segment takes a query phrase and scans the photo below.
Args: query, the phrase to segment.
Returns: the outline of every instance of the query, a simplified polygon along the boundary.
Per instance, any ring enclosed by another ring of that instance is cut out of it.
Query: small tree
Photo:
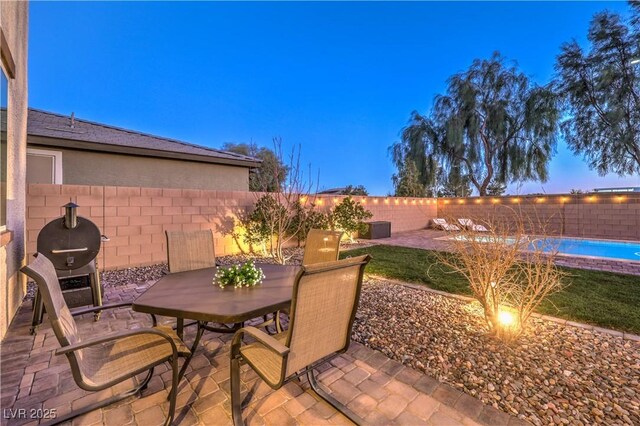
[[[249,180],[249,191],[255,191],[274,192],[281,188],[285,181],[288,171],[288,166],[283,163],[282,159],[278,157],[274,151],[266,147],[260,147],[256,144],[252,142],[250,143],[225,143],[222,148],[223,150],[242,155],[253,157],[262,161],[259,167],[250,171]]]
[[[363,232],[365,228],[364,220],[371,218],[373,214],[358,202],[357,202],[348,196],[335,206],[331,214],[332,229],[343,231],[348,235],[350,241],[354,242],[353,234],[357,232]]]
[[[470,230],[462,230],[455,239],[449,240],[451,252],[437,252],[439,262],[467,279],[474,297],[482,307],[487,325],[491,333],[502,340],[511,340],[516,338],[522,333],[531,314],[547,296],[561,289],[561,282],[564,274],[555,265],[557,251],[545,237],[530,239],[526,230],[536,229],[542,232],[545,227],[541,224],[535,224],[511,210],[513,214],[508,216],[501,222],[494,220],[484,222],[489,231],[480,235]]]
[[[308,198],[313,182],[305,176],[300,166],[300,148],[293,148],[286,162],[285,162],[282,149],[282,143],[280,138],[274,138],[274,152],[279,162],[285,165],[288,172],[283,184],[274,191],[266,195],[274,206],[269,210],[270,214],[264,217],[266,227],[273,238],[270,247],[271,256],[282,265],[291,257],[284,254],[284,247],[299,234],[304,222],[296,221],[296,213],[301,199]],[[275,181],[280,181],[280,174],[284,170],[277,167],[273,172]]]
[[[394,174],[392,178],[395,189],[395,195],[401,197],[423,197],[425,194],[425,187],[420,181],[418,171],[414,162],[407,158],[397,174]]]
[[[341,195],[352,195],[367,196],[368,192],[364,186],[362,185],[352,186],[354,185],[349,185],[342,191]]]
[[[487,195],[494,196],[503,196],[506,191],[506,184],[502,183],[495,180],[491,182],[487,188]]]
[[[272,194],[265,194],[256,201],[253,211],[247,215],[240,218],[240,222],[245,230],[244,238],[244,242],[249,245],[252,249],[256,246],[260,247],[264,255],[268,250],[273,251],[273,242],[272,237],[275,233],[275,225],[278,221],[280,217],[286,214],[284,207],[280,205]]]
[[[294,216],[292,223],[292,231],[296,232],[296,236],[298,241],[298,247],[300,247],[301,243],[305,241],[308,233],[311,229],[329,229],[330,226],[329,221],[329,215],[326,213],[315,209],[315,206],[305,207],[300,201],[296,206]]]

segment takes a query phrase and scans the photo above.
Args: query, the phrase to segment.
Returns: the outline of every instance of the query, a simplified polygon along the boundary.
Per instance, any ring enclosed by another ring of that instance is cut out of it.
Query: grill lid
[[[45,225],[40,232],[37,239],[37,250],[48,258],[58,270],[71,270],[80,268],[86,265],[96,258],[100,249],[101,237],[98,227],[91,221],[83,217],[77,216],[77,226],[69,230],[65,225],[65,218],[61,217],[54,220]]]

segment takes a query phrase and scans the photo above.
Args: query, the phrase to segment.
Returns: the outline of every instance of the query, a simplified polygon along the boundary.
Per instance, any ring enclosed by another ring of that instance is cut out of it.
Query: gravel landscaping
[[[536,424],[640,424],[640,343],[597,332],[532,318],[528,331],[511,345],[504,345],[487,336],[478,305],[385,281],[369,279],[365,284],[354,329],[355,340],[455,387],[495,407]]]

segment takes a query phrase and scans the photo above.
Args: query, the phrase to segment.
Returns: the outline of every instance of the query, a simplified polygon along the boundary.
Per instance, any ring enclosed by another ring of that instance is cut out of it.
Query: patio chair
[[[130,305],[130,303],[107,305],[78,310],[71,312],[64,299],[53,264],[43,254],[36,254],[36,258],[29,264],[20,270],[36,282],[54,332],[61,347],[55,351],[56,355],[66,354],[74,380],[81,389],[89,391],[101,391],[143,373],[147,374],[138,386],[130,390],[102,401],[95,402],[61,417],[56,418],[52,424],[58,424],[83,414],[109,405],[133,395],[146,389],[155,367],[166,362],[171,363],[172,377],[172,384],[169,396],[169,411],[165,421],[165,425],[171,424],[174,418],[179,377],[178,358],[190,356],[190,351],[170,328],[160,326],[121,331],[83,339],[79,336],[74,316]]]
[[[453,224],[449,224],[446,220],[447,219],[439,218],[434,218],[436,219],[432,219],[432,223],[435,228],[440,229],[447,231],[460,231],[460,229],[457,225]]]
[[[242,402],[240,398],[240,364],[246,363],[273,389],[278,389],[291,380],[305,374],[313,391],[356,424],[361,424],[362,420],[321,388],[316,380],[314,370],[318,365],[346,351],[350,343],[352,328],[359,300],[364,270],[370,259],[369,254],[358,257],[306,266],[299,272],[294,283],[291,307],[291,319],[288,331],[271,336],[253,327],[245,327],[236,332],[232,341],[230,376],[232,414],[235,426],[242,425]],[[243,344],[243,338],[246,334],[256,341],[248,344]]]
[[[340,242],[343,235],[343,232],[316,229],[311,229],[308,233],[306,239],[302,264],[304,265],[308,265],[338,260],[339,254]]]
[[[165,231],[167,243],[167,253],[169,272],[172,273],[207,268],[215,266],[215,254],[213,234],[212,230],[201,230],[199,231]]]
[[[483,225],[474,223],[473,220],[466,218],[461,218],[457,220],[463,228],[474,231],[479,232],[488,232],[488,229],[484,226]]]
[[[340,242],[344,233],[340,231],[334,231],[315,229],[311,229],[307,235],[304,250],[302,265],[309,265],[326,262],[334,261],[338,260],[339,256]],[[280,312],[289,316],[289,309],[284,309],[273,315],[276,321],[276,330],[278,333],[283,331],[280,319]]]

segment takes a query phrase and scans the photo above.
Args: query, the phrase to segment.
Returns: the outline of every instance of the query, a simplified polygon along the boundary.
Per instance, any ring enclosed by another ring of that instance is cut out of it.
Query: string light
[[[385,198],[384,202],[385,204],[389,204],[389,199],[387,198]]]
[[[374,198],[373,201],[374,204],[378,204],[379,200],[376,198]]]
[[[512,201],[514,203],[519,203],[520,201],[520,199],[518,198],[513,198]]]
[[[460,199],[458,200],[459,204],[464,204],[465,202],[465,200],[464,199]]]
[[[499,202],[499,199],[495,198],[493,198],[492,200],[492,204],[493,203],[495,204]]]
[[[449,204],[450,202],[450,200],[446,199],[448,200],[444,200],[444,204]]]
[[[545,201],[545,198],[543,197],[538,197],[537,200],[537,202],[541,203]]]
[[[481,198],[477,198],[475,201],[475,203],[479,204],[482,203],[482,199]]]

